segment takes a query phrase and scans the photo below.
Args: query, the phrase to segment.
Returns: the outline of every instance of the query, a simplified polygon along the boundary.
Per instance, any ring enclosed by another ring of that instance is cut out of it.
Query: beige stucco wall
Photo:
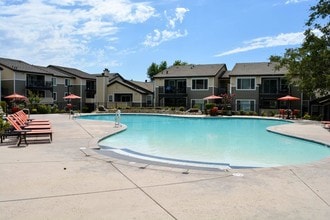
[[[106,94],[107,94],[108,87],[107,89],[107,83],[109,79],[109,77],[106,76],[102,77],[97,77],[96,80],[96,92],[95,96],[96,102],[101,103],[107,102],[108,98]]]
[[[139,103],[143,102],[142,101],[142,95],[139,93],[129,88],[118,83],[115,83],[113,84],[107,88],[107,92],[108,96],[111,95],[113,96],[113,100],[114,99],[114,95],[117,94],[121,93],[122,94],[132,94],[132,102]]]
[[[14,78],[14,72],[6,68],[3,68],[2,72],[0,73],[2,73],[1,78],[3,80],[13,80]]]

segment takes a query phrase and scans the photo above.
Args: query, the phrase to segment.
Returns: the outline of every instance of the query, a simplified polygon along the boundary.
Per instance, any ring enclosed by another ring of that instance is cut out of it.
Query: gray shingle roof
[[[5,67],[14,71],[30,73],[35,73],[46,74],[50,75],[50,73],[37,67],[20,60],[9,59],[5,58],[0,58],[0,64]]]
[[[206,64],[202,65],[192,65],[174,66],[170,67],[159,73],[154,76],[154,78],[161,78],[180,77],[193,77],[214,76],[219,73],[222,69],[226,72],[226,65],[224,64]]]
[[[106,86],[109,86],[113,84],[118,83],[123,85],[137,92],[142,94],[146,94],[149,93],[149,92],[139,86],[136,86],[138,85],[132,83],[129,81],[123,81],[115,80],[113,81]]]
[[[96,79],[96,75],[93,75],[82,71],[74,68],[58,66],[54,65],[49,65],[48,68],[56,69],[56,70],[60,71],[65,74],[68,74],[69,76],[73,76],[84,79]]]
[[[69,78],[67,77],[69,76],[55,69],[50,68],[48,67],[33,65],[34,66],[45,71],[45,72],[49,72],[47,73],[54,75],[52,76],[63,77]],[[71,78],[73,78],[72,76]]]
[[[259,75],[257,76],[270,75],[285,75],[287,70],[284,68],[279,69],[281,70],[275,70],[276,63],[268,62],[260,62],[256,63],[237,63],[229,75],[232,76],[252,76]]]
[[[134,81],[130,81],[131,83],[136,85],[152,93],[153,93],[153,89],[154,91],[153,86],[154,84],[151,82],[146,82]]]

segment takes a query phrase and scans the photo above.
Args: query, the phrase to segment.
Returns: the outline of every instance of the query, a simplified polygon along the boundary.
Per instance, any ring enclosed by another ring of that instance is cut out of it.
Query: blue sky
[[[310,13],[310,7],[317,4],[318,0],[149,0],[60,0],[0,0],[0,57],[19,59],[35,65],[57,65],[76,68],[92,74],[102,72],[105,67],[112,72],[120,73],[124,78],[143,81],[147,78],[147,69],[153,61],[158,64],[162,61],[167,61],[169,67],[176,59],[193,64],[206,64],[225,63],[230,71],[236,63],[247,62],[267,62],[270,55],[283,55],[285,48],[291,48],[299,46],[302,42],[303,38],[304,25]]]

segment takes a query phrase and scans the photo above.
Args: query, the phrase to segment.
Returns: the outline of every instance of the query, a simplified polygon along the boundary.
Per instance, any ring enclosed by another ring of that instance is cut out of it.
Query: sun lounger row
[[[52,140],[52,135],[51,124],[49,120],[39,120],[29,119],[27,115],[22,111],[21,111],[14,113],[7,116],[7,120],[11,125],[14,129],[13,132],[17,134],[18,140],[17,146],[21,146],[20,145],[23,139],[26,145],[27,145],[27,139],[25,139],[29,136],[42,137],[47,137],[50,143]]]

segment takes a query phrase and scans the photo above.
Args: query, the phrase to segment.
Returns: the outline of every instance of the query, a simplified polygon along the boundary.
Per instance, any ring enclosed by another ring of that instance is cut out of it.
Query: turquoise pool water
[[[121,123],[128,126],[127,130],[111,136],[103,140],[99,144],[104,149],[121,149],[131,152],[137,152],[136,156],[149,155],[153,157],[170,158],[177,160],[192,161],[199,161],[207,163],[223,163],[233,166],[239,166],[266,167],[305,163],[321,159],[330,156],[330,148],[320,144],[299,139],[276,134],[266,131],[267,127],[290,123],[282,120],[273,120],[249,118],[197,118],[145,115],[139,115],[121,114]],[[114,121],[114,115],[97,115],[93,116],[84,116],[80,118],[97,120]]]

